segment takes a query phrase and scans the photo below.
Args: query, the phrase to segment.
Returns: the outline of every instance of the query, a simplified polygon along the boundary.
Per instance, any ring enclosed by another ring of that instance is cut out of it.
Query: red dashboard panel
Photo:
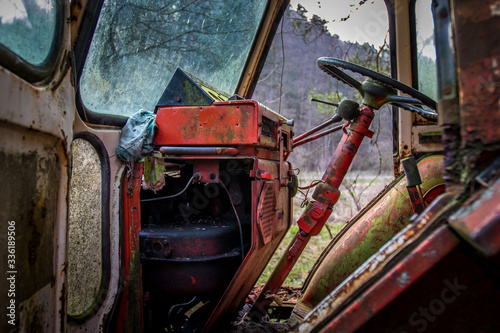
[[[259,127],[259,106],[257,102],[249,100],[244,101],[216,102],[209,106],[162,107],[158,109],[156,121],[159,129],[155,137],[155,144],[160,145],[258,145],[258,140],[261,130]]]

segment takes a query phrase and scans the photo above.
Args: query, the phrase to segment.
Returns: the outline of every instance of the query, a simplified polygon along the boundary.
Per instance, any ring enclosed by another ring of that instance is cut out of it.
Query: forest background
[[[336,103],[345,98],[361,102],[361,98],[357,91],[329,76],[317,67],[316,60],[321,57],[331,57],[355,63],[389,76],[390,66],[388,32],[384,44],[376,47],[367,43],[361,44],[341,40],[339,36],[328,31],[325,20],[315,15],[308,19],[306,8],[299,4],[295,9],[289,6],[277,31],[254,93],[252,98],[290,119],[295,119],[294,133],[298,135],[332,117],[336,111],[335,107],[310,101],[314,98]],[[371,128],[376,133],[372,139],[365,139],[354,160],[349,173],[343,184],[350,207],[347,211],[351,214],[360,209],[368,199],[364,200],[368,187],[376,185],[380,177],[386,178],[392,175],[392,108],[384,107],[378,111]],[[323,138],[295,148],[289,159],[297,170],[303,186],[321,176],[331,158],[342,135],[342,130]],[[353,75],[360,80],[364,78]]]
[[[354,63],[386,75],[390,74],[390,63],[388,39],[388,32],[383,44],[378,47],[366,43],[362,44],[343,40],[328,30],[326,20],[314,15],[310,16],[304,6],[299,5],[295,8],[289,6],[277,31],[252,98],[289,119],[295,119],[294,131],[296,136],[329,119],[335,114],[337,108],[311,101],[311,98],[337,103],[343,99],[352,99],[360,103],[362,98],[357,91],[329,76],[316,66],[316,60],[321,57],[332,57]],[[392,153],[392,108],[386,106],[377,112],[371,128],[375,133],[372,139],[365,138],[341,187],[342,195],[324,229],[308,246],[284,284],[299,287],[315,259],[325,246],[350,218],[375,196],[393,178]],[[342,130],[325,137],[295,148],[289,159],[299,176],[300,186],[306,186],[321,178],[342,136]],[[277,254],[272,259],[257,285],[264,283],[298,226],[293,225]],[[294,222],[298,219],[312,191],[303,190],[294,198]],[[360,81],[365,78],[349,73]],[[348,16],[340,20],[349,20]]]

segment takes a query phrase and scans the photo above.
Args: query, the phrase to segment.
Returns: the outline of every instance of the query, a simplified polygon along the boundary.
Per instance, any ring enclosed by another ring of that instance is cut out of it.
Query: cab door
[[[0,229],[0,303],[2,307],[0,323],[0,331],[52,332],[65,331],[66,286],[66,270],[67,202],[70,167],[70,148],[73,134],[74,108],[74,88],[70,71],[70,26],[68,1],[59,0],[7,0],[1,2],[0,13]]]

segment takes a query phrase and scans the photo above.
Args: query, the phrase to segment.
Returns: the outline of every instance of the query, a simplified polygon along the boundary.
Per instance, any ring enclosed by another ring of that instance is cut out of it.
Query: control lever
[[[413,209],[416,214],[420,214],[425,208],[425,203],[421,191],[420,186],[422,182],[416,161],[413,155],[409,157],[402,160],[401,161],[407,180],[407,189]]]
[[[311,101],[321,103],[332,106],[338,107],[339,104],[326,101],[315,99],[317,98],[311,98]]]

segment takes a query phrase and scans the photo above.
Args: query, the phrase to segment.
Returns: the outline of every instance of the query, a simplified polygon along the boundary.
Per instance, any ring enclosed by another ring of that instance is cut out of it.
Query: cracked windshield
[[[361,103],[361,99],[356,90],[327,75],[315,64],[319,57],[330,57],[347,61],[389,76],[391,71],[390,55],[388,10],[384,1],[320,1],[292,0],[278,29],[252,98],[295,121],[295,137],[332,117],[336,111],[335,107],[312,101],[316,99],[336,104],[343,99],[351,99]],[[341,228],[393,178],[393,157],[392,108],[385,106],[376,112],[371,128],[375,133],[373,138],[364,140],[341,186],[341,196],[329,220],[314,243],[308,246],[284,284],[288,286],[300,287],[314,261],[318,254]],[[313,191],[306,189],[321,178],[342,136],[342,130],[296,148],[290,158],[303,188],[294,199],[294,221],[298,220]],[[419,39],[418,48],[420,64],[425,64],[432,71],[433,62],[431,46],[424,50],[423,40],[433,36],[425,33],[432,30],[431,1],[417,0],[418,24]],[[259,282],[264,283],[273,265],[277,264],[281,251],[271,262]],[[294,224],[283,243],[287,245],[298,227]],[[358,80],[365,80],[360,76],[347,72]],[[432,77],[432,73],[419,76],[420,78]],[[431,29],[423,30],[427,24]]]
[[[109,0],[104,2],[96,30],[83,71],[80,83],[80,92],[83,103],[90,110],[98,113],[128,116],[141,109],[152,111],[177,67],[179,67],[229,94],[233,94],[235,90],[267,5],[266,1],[248,1],[244,0],[222,1],[203,1],[193,0],[159,1],[133,0],[125,2],[114,0]]]

